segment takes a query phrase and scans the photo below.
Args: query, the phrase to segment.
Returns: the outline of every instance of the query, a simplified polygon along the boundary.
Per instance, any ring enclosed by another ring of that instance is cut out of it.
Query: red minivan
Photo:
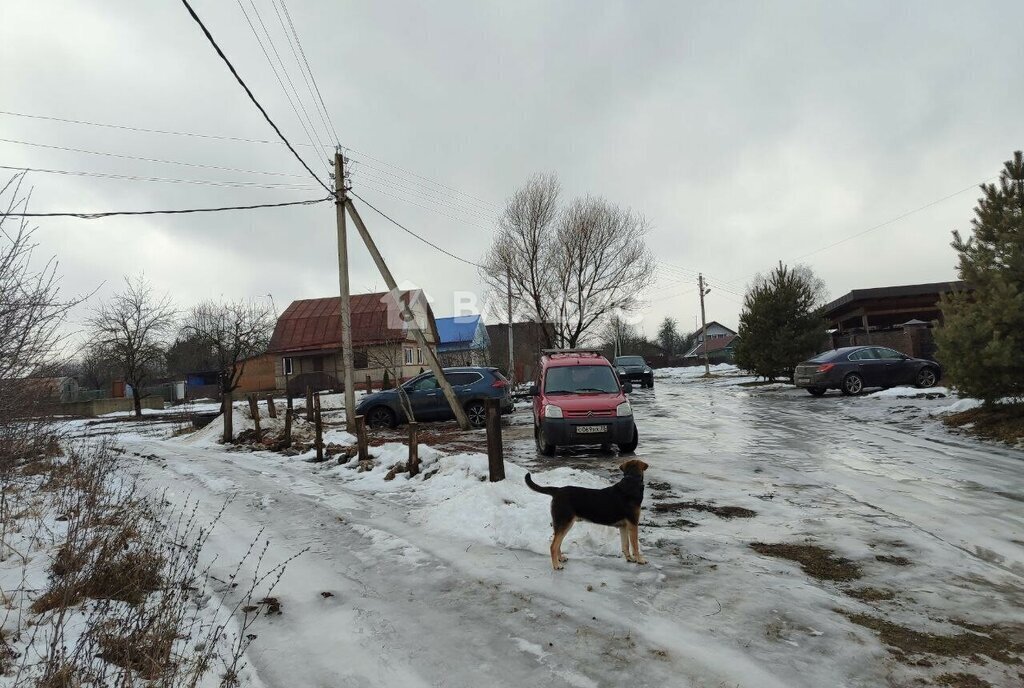
[[[591,350],[569,349],[565,350],[542,350],[538,382],[529,390],[534,400],[534,430],[538,451],[544,456],[552,456],[558,446],[575,445],[617,445],[621,453],[632,453],[638,445],[638,433],[635,425],[631,406],[626,396],[632,389],[629,382],[621,383],[612,365],[600,352]]]

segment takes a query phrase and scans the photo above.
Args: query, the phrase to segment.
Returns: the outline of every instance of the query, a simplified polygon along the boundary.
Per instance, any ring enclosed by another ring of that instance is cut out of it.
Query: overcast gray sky
[[[491,224],[505,198],[535,171],[557,172],[567,195],[595,193],[645,214],[652,226],[650,242],[662,266],[648,297],[643,326],[650,335],[667,314],[691,330],[698,310],[694,272],[701,270],[713,280],[707,316],[735,327],[743,288],[754,273],[803,256],[837,297],[853,288],[953,279],[956,259],[948,244],[952,228],[967,228],[978,193],[972,189],[839,246],[817,250],[990,178],[1024,141],[1024,49],[1019,38],[1024,2],[593,2],[417,3],[290,0],[287,6],[340,140],[354,151],[354,190],[392,216],[458,255],[477,260],[489,244]],[[275,137],[179,2],[4,0],[0,12],[0,110],[128,126],[268,140]],[[333,295],[338,290],[333,207],[321,206],[190,216],[38,221],[40,255],[58,255],[66,291],[108,296],[124,274],[141,271],[184,306],[207,297],[243,298],[272,294],[279,311],[294,299]],[[0,139],[272,173],[265,175],[141,161],[0,142],[1,165],[175,179],[301,185],[309,188],[246,188],[47,174],[31,174],[33,211],[103,211],[247,204],[317,197],[312,180],[283,146],[131,131],[0,115]],[[276,122],[323,179],[330,150],[313,148],[237,2],[194,0],[195,8]],[[396,275],[429,291],[438,316],[451,315],[453,291],[481,289],[474,269],[435,252],[366,210],[364,216]],[[271,0],[241,1],[258,31],[264,22],[312,120],[315,141],[330,144]],[[383,283],[356,237],[350,237],[353,292],[383,290]]]

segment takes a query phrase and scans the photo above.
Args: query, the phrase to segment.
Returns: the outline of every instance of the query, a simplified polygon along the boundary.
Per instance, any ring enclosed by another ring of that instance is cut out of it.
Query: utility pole
[[[710,372],[708,352],[707,332],[704,296],[710,292],[710,288],[705,289],[705,284],[701,273],[699,273],[698,281],[698,285],[700,297],[702,345],[705,369],[705,376],[709,378]]]
[[[508,332],[508,368],[509,376],[513,384],[517,382],[515,378],[513,338],[513,322],[512,299],[512,291],[511,270],[508,266],[506,269],[507,281]]]
[[[361,237],[393,297],[398,301],[397,305],[402,311],[403,320],[408,323],[418,344],[426,355],[428,364],[432,371],[461,428],[468,431],[471,426],[463,408],[450,384],[446,379],[436,353],[430,348],[407,302],[403,301],[394,278],[351,200],[346,198],[345,207],[352,218]]]
[[[341,322],[344,401],[346,416],[346,427],[349,432],[355,431],[355,400],[353,358],[351,324],[351,307],[346,229],[345,206],[347,199],[344,170],[345,161],[339,147],[334,156],[337,235],[340,293],[340,318]]]

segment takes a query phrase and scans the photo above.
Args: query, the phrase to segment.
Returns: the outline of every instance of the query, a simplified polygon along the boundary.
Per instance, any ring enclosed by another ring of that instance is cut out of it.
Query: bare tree
[[[29,457],[42,443],[49,442],[51,435],[40,423],[49,401],[41,385],[33,379],[55,361],[65,338],[60,329],[70,309],[81,300],[64,300],[60,294],[56,260],[51,258],[38,269],[33,268],[33,231],[24,220],[17,221],[9,213],[24,212],[30,198],[21,189],[25,174],[17,174],[0,187],[0,468],[5,474],[15,461]]]
[[[275,316],[270,304],[254,300],[242,300],[234,302],[206,301],[195,306],[189,311],[181,328],[181,335],[211,352],[213,362],[219,373],[220,392],[225,396],[237,388],[245,367],[245,359],[265,353],[276,322]]]
[[[97,344],[131,387],[136,417],[141,417],[142,388],[162,367],[169,333],[175,324],[176,313],[168,295],[158,296],[148,281],[141,275],[133,279],[125,276],[125,290],[113,296],[109,302],[100,305],[87,322]]]
[[[381,368],[394,384],[398,395],[400,403],[408,421],[414,422],[415,418],[411,404],[403,384],[402,375],[404,364],[404,350],[401,339],[379,346],[366,347],[366,351],[368,367],[373,368]]]
[[[636,311],[640,304],[638,294],[653,280],[654,260],[646,244],[648,225],[642,216],[597,197],[582,197],[559,211],[560,186],[554,175],[538,175],[531,179],[509,199],[493,243],[485,257],[481,277],[496,297],[499,312],[506,311],[511,282],[512,313],[503,313],[511,320],[521,316],[554,326],[546,329],[548,346],[574,347],[590,339],[611,316]]]

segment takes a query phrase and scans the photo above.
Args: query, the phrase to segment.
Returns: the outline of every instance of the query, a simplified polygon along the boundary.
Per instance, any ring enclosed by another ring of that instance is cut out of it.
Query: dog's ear
[[[641,472],[645,471],[649,468],[649,464],[641,460],[637,460],[637,464],[638,464],[641,471]]]
[[[633,469],[638,469],[641,473],[649,467],[647,463],[637,459],[631,459],[622,463],[619,468],[622,472],[626,473]]]

